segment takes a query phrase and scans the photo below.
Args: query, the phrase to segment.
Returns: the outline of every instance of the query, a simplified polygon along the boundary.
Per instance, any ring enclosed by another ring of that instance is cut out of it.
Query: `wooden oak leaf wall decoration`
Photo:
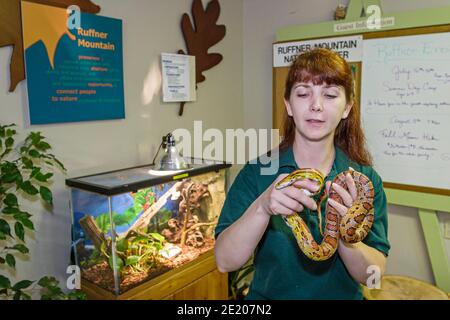
[[[13,92],[17,86],[25,77],[24,55],[21,16],[21,0],[0,0],[0,47],[13,46],[13,51],[10,63],[10,86],[9,91]],[[74,5],[79,6],[81,11],[94,14],[100,12],[100,7],[89,0],[28,0],[26,1],[64,8]]]
[[[224,57],[218,53],[208,53],[209,48],[221,41],[225,37],[226,31],[226,26],[216,24],[220,14],[220,6],[218,0],[211,0],[208,4],[205,11],[201,0],[194,0],[192,6],[193,25],[187,12],[182,17],[181,26],[187,49],[187,54],[196,57],[196,84],[205,81],[205,77],[203,72],[215,66],[221,62]],[[179,115],[181,116],[183,113],[185,102],[181,103]],[[178,53],[185,54],[181,49]]]

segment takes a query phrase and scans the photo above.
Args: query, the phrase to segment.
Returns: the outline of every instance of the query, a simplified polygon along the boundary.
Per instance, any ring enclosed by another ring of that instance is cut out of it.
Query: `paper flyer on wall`
[[[196,100],[196,90],[195,86],[196,82],[195,75],[195,56],[193,56],[178,54],[162,53],[161,56],[162,74],[163,82],[163,102],[187,102]]]

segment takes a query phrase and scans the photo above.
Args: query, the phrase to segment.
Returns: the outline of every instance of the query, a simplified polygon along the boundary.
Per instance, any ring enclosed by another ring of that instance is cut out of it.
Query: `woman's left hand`
[[[349,190],[348,191],[339,185],[334,183],[331,187],[331,181],[326,181],[326,190],[329,195],[330,187],[339,194],[345,204],[341,204],[330,198],[328,198],[328,203],[340,214],[342,218],[347,214],[348,210],[356,199],[357,197],[357,189],[354,180],[348,172],[345,176],[347,185]]]

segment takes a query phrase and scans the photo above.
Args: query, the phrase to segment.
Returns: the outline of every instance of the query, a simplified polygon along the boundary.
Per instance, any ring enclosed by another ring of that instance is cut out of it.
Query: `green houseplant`
[[[16,259],[18,255],[26,255],[30,252],[26,245],[26,228],[33,233],[34,227],[31,213],[22,210],[20,201],[27,199],[31,201],[41,200],[44,206],[50,207],[54,204],[51,190],[47,187],[51,180],[54,169],[66,170],[64,166],[53,154],[49,153],[51,147],[39,132],[31,132],[22,143],[16,143],[15,138],[17,134],[14,123],[12,125],[0,125],[0,268],[10,273],[16,267]],[[85,299],[84,293],[77,291],[67,294],[63,292],[55,278],[46,276],[37,281],[29,280],[22,280],[13,284],[8,276],[0,275],[0,298],[20,300],[21,299],[28,300],[32,298],[32,294],[38,292],[43,300],[54,299],[62,300],[75,299]]]
[[[241,268],[229,274],[229,300],[244,300],[248,292],[253,276],[255,268],[254,269],[253,256]]]

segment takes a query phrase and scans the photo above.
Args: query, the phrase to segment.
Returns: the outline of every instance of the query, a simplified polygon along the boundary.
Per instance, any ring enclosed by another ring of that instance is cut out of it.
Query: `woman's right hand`
[[[317,210],[317,204],[311,197],[306,195],[302,189],[305,189],[313,193],[317,192],[319,188],[317,184],[309,179],[305,179],[297,181],[290,186],[277,190],[274,186],[289,174],[280,174],[272,185],[267,188],[260,200],[265,212],[270,215],[290,215],[304,210],[304,206],[314,211]]]

